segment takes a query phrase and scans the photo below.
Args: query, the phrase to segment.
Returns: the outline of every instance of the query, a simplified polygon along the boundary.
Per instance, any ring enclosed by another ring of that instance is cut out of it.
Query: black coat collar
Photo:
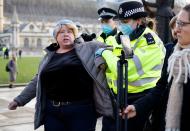
[[[107,35],[104,33],[103,32],[100,36],[105,40],[107,37],[111,36],[115,36],[117,33],[117,28],[115,28],[111,33]]]
[[[140,37],[146,28],[145,26],[141,25],[133,31],[130,35],[131,36],[129,36],[131,41],[132,41]]]

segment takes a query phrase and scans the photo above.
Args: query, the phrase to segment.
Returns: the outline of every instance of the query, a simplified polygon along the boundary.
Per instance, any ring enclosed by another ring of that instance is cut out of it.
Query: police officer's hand
[[[95,63],[96,67],[97,67],[104,70],[108,67],[107,66],[106,62],[102,56],[102,52],[106,49],[104,48],[99,48],[95,53]]]
[[[101,57],[103,52],[105,49],[106,48],[99,48],[95,53],[95,58]]]
[[[125,118],[126,114],[128,119],[132,118],[136,116],[136,110],[134,105],[128,105],[125,109],[122,114],[122,117]]]
[[[17,106],[18,108],[18,103],[17,102],[13,100],[13,101],[9,103],[8,108],[10,110],[16,110]]]

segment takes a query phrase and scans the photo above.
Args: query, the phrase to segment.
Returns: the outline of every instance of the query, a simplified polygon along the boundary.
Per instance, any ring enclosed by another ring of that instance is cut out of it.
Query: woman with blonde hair
[[[42,60],[37,74],[27,87],[23,90],[21,94],[14,98],[14,100],[10,103],[8,107],[10,110],[14,110],[19,106],[23,106],[36,96],[36,108],[34,125],[36,130],[39,126],[44,125],[45,131],[94,131],[95,129],[97,117],[97,111],[99,115],[100,114],[105,113],[109,115],[113,114],[110,98],[107,89],[107,81],[106,83],[104,72],[97,68],[96,67],[94,61],[94,56],[95,50],[101,47],[105,47],[105,45],[100,43],[94,42],[89,42],[88,44],[82,43],[79,44],[75,42],[78,32],[77,28],[73,21],[66,19],[59,20],[54,30],[53,35],[57,43],[52,44],[46,48],[46,55]]]

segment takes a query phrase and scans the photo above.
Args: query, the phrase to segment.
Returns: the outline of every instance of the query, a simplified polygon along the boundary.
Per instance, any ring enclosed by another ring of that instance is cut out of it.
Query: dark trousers
[[[52,101],[47,101],[46,107],[45,120],[44,126],[45,130],[46,131],[95,131],[95,128],[97,119],[94,105],[91,102],[87,103],[83,103],[83,101],[80,105],[80,102],[76,104],[72,104],[64,105],[57,107],[53,106],[51,102]]]
[[[104,116],[102,120],[102,131],[116,131],[116,121],[114,119],[107,117]]]
[[[126,131],[144,131],[144,129],[145,123],[148,118],[144,116],[140,116],[142,117],[137,117],[129,119],[128,119],[127,123],[128,122],[127,128],[128,130]],[[107,117],[104,116],[102,122],[102,131],[116,131],[116,122],[113,118]]]
[[[136,117],[128,119],[127,122],[128,126],[127,124],[127,128],[128,130],[126,131],[147,131],[145,130],[144,129],[145,125],[149,118],[150,114],[150,112],[145,112],[147,113],[143,112],[145,113],[141,115],[137,115]],[[102,131],[116,131],[116,121],[112,118],[103,116],[105,117],[103,117],[102,126]],[[139,93],[128,94],[128,104],[132,104],[135,101],[142,97],[148,92],[151,90],[146,90],[146,91]]]

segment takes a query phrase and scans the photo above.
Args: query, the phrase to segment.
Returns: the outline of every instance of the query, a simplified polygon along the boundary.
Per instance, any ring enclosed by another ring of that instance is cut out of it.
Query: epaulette
[[[155,44],[155,42],[154,38],[151,33],[146,33],[148,34],[144,34],[144,36],[146,39],[148,45]]]

